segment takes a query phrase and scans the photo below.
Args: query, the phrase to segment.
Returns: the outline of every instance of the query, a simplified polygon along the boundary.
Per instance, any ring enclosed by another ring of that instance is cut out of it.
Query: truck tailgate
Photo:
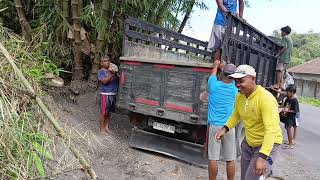
[[[206,125],[207,115],[207,102],[201,102],[199,98],[201,92],[206,91],[207,77],[209,76],[210,68],[206,67],[196,67],[168,64],[163,64],[147,62],[123,60],[126,58],[122,58],[121,67],[121,76],[119,98],[119,106],[123,108],[128,109],[134,112],[141,113],[147,115],[193,124],[199,124]]]

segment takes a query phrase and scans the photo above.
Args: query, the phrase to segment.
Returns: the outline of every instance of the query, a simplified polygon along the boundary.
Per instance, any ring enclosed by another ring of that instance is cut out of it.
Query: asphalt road
[[[320,170],[320,108],[315,107],[308,105],[300,104],[300,109],[302,122],[298,128],[298,134],[296,142],[294,149],[286,150],[284,151],[289,151],[294,156],[307,167],[311,167],[312,169],[316,169]],[[284,130],[284,139],[287,140],[286,132]]]

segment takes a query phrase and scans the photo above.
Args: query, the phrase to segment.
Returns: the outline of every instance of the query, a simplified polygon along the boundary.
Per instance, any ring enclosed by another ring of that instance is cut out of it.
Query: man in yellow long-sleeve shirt
[[[225,125],[216,133],[215,138],[219,141],[230,129],[234,128],[242,119],[245,127],[245,137],[241,147],[241,180],[259,180],[260,176],[268,176],[271,172],[271,168],[280,145],[282,142],[282,131],[280,127],[280,122],[278,112],[278,103],[271,93],[270,93],[262,87],[256,84],[256,73],[254,68],[248,65],[240,65],[236,70],[236,72],[230,76],[234,78],[236,82],[236,85],[240,92],[236,98],[234,112]]]

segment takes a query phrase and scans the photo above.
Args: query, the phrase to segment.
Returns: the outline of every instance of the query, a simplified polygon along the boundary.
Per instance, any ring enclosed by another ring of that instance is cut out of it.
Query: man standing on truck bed
[[[288,26],[281,28],[281,35],[282,37],[281,42],[282,48],[276,56],[280,58],[276,68],[277,73],[277,83],[275,86],[275,88],[282,88],[284,79],[284,72],[286,72],[286,70],[291,60],[293,44],[293,42],[290,36],[289,35],[291,32],[291,28]]]
[[[227,132],[231,130],[242,120],[245,128],[245,137],[241,145],[241,180],[259,180],[261,176],[269,175],[271,172],[272,165],[275,160],[276,155],[282,142],[282,131],[280,127],[280,121],[278,111],[278,104],[273,95],[262,87],[256,84],[256,73],[254,68],[248,65],[239,65],[234,74],[230,75],[236,80],[236,85],[240,91],[236,98],[234,112],[227,122],[218,132],[215,137],[216,139],[220,140]]]
[[[243,17],[244,5],[244,0],[217,0],[216,1],[218,7],[213,27],[212,28],[211,36],[210,36],[208,44],[208,49],[214,51],[214,60],[221,60],[221,53],[223,42],[223,38],[225,31],[226,25],[226,14],[229,12],[242,18]],[[237,1],[239,2],[239,13],[237,13]]]
[[[228,180],[234,180],[235,176],[235,170],[236,148],[235,130],[234,129],[227,133],[225,137],[222,141],[217,141],[214,137],[215,133],[224,125],[231,115],[233,111],[234,107],[235,98],[238,94],[238,90],[233,79],[228,76],[233,74],[236,68],[236,66],[232,64],[227,64],[223,67],[221,75],[221,82],[217,78],[217,70],[220,65],[220,60],[215,60],[213,69],[210,76],[208,80],[209,95],[208,102],[208,121],[209,127],[208,156],[209,162],[208,166],[209,180],[216,180],[218,172],[218,166],[217,161],[219,160],[226,161],[226,165],[227,177]]]

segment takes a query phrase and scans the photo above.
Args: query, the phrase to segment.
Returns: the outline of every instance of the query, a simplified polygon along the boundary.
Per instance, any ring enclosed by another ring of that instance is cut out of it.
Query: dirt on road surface
[[[64,90],[59,93],[56,89],[50,104],[54,113],[66,130],[70,137],[74,141],[76,146],[90,163],[95,171],[99,179],[111,180],[140,179],[163,180],[182,179],[208,179],[207,169],[197,167],[163,155],[130,148],[128,144],[131,128],[132,128],[126,115],[122,114],[113,114],[111,126],[112,135],[104,135],[100,134],[98,117],[99,113],[99,97],[97,92],[89,92],[75,98],[74,98]],[[48,177],[51,179],[91,179],[88,175],[81,170],[81,166],[60,140],[56,137],[53,149],[53,153],[56,158],[47,166],[57,175]],[[314,172],[304,168],[303,163],[296,160],[292,154],[283,151],[280,154],[274,166],[274,175],[282,177],[289,180],[305,180],[320,179],[319,173]],[[226,179],[224,163],[220,163],[218,179]],[[238,160],[237,167],[237,175],[236,179],[240,179],[240,169]]]

